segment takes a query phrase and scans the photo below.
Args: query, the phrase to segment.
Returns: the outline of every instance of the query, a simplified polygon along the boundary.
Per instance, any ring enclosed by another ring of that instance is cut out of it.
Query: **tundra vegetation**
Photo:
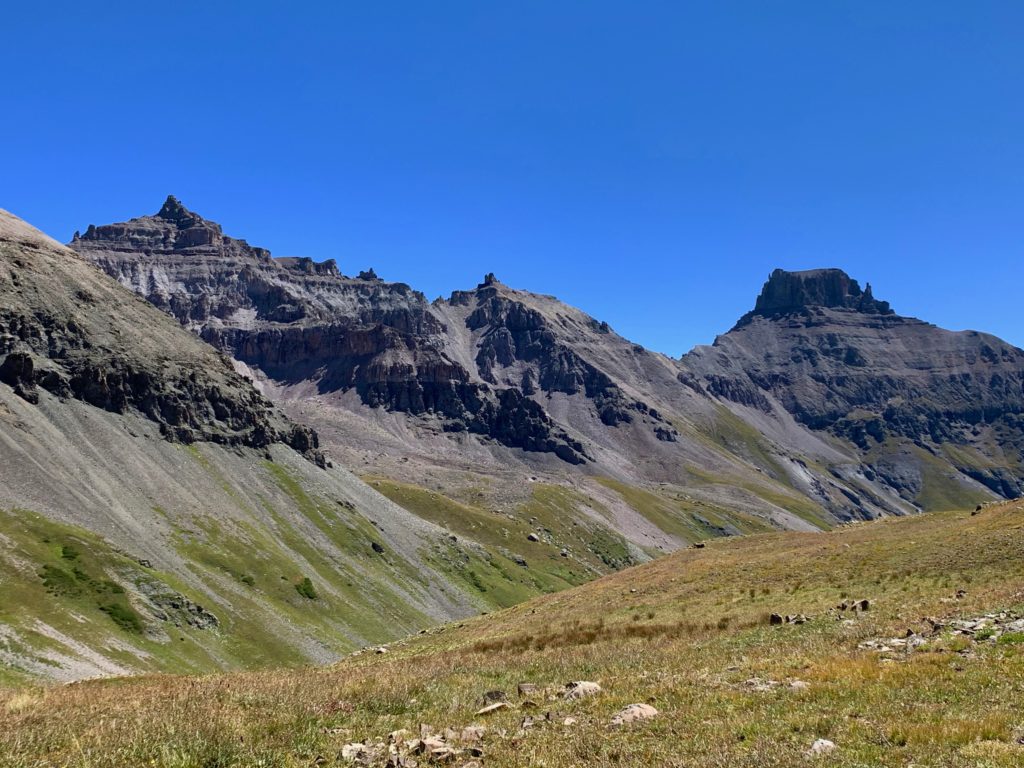
[[[979,512],[947,512],[849,525],[824,533],[766,533],[706,543],[577,587],[354,654],[334,666],[200,676],[159,675],[91,681],[65,686],[11,684],[0,692],[0,766],[301,766],[387,763],[390,740],[407,764],[432,765],[435,757],[459,765],[568,767],[581,765],[778,766],[818,763],[831,766],[1019,766],[1024,760],[1024,634],[1018,628],[1024,610],[1024,503],[988,505]],[[601,689],[593,695],[566,695],[567,681],[594,681]]]

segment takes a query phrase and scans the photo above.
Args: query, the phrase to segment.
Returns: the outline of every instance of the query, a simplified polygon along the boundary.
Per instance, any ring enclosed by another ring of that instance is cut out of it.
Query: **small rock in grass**
[[[599,683],[588,681],[576,681],[567,684],[564,698],[571,700],[581,699],[598,694],[603,691]]]
[[[635,703],[624,708],[614,715],[610,724],[618,726],[652,718],[658,715],[658,710],[651,705],[640,703]]]
[[[350,743],[342,746],[341,751],[341,756],[343,760],[353,761],[366,751],[366,746],[362,743]]]
[[[579,721],[574,717],[570,716],[563,719],[563,726],[570,726],[574,725]]]
[[[481,704],[485,705],[497,702],[502,702],[507,701],[507,696],[505,692],[501,690],[492,690],[492,691],[485,692],[481,698]]]
[[[769,618],[769,625],[779,625],[783,624],[784,620],[782,615],[776,613],[772,613]]]
[[[444,746],[430,751],[430,756],[433,761],[441,763],[452,762],[460,753],[460,751],[448,746]]]
[[[538,688],[537,684],[526,682],[518,683],[517,690],[518,696],[522,698],[526,697],[536,692]]]
[[[800,680],[795,680],[789,683],[790,689],[795,690],[806,690],[810,688],[810,686],[807,682]]]
[[[828,754],[832,752],[837,748],[835,743],[827,739],[817,739],[812,745],[808,751],[808,756],[818,756]]]
[[[506,702],[496,702],[482,708],[475,713],[476,716],[488,715],[500,710],[509,708],[510,705]]]

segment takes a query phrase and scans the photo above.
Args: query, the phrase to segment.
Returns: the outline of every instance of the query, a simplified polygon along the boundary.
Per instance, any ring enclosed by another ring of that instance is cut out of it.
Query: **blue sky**
[[[651,348],[676,355],[725,331],[749,308],[770,269],[841,266],[897,309],[947,327],[984,329],[1024,346],[1021,298],[1024,279],[1024,9],[1023,2],[819,2],[444,2],[167,3],[23,3],[4,8],[0,204],[63,241],[76,229],[156,211],[168,192],[234,234],[281,254],[334,258],[348,275],[372,265],[384,278],[408,282],[432,297],[475,285],[488,270],[510,285],[559,296]]]

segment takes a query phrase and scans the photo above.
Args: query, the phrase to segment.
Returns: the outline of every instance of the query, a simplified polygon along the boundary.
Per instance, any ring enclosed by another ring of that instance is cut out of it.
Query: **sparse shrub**
[[[248,574],[240,576],[240,581],[248,586],[255,586],[255,580],[253,576]]]
[[[61,557],[66,560],[77,560],[80,556],[79,552],[72,544],[64,544],[61,549]]]
[[[302,596],[310,600],[315,600],[319,597],[314,586],[309,577],[304,577],[300,582],[295,585],[296,591]]]
[[[74,575],[59,567],[46,564],[43,566],[40,576],[46,589],[53,594],[58,595],[74,596],[80,594],[82,590]]]
[[[129,632],[141,634],[143,630],[142,622],[138,614],[131,607],[118,603],[112,603],[99,606],[101,611],[105,613],[122,629]]]

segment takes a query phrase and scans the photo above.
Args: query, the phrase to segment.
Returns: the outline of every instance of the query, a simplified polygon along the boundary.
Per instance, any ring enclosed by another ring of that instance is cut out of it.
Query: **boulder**
[[[814,757],[828,754],[834,751],[837,747],[835,743],[827,739],[818,738],[811,746],[807,753],[810,756]]]
[[[612,725],[619,726],[653,718],[659,714],[657,709],[650,705],[643,703],[635,703],[625,707],[614,715],[611,720]]]
[[[602,688],[598,683],[589,681],[576,681],[567,684],[564,698],[568,700],[576,700],[596,695],[602,692]]]

